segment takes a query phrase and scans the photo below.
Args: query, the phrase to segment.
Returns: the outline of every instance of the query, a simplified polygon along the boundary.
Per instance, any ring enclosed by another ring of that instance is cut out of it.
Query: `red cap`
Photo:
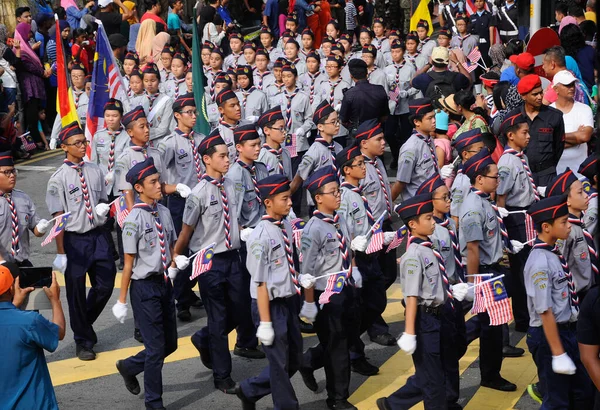
[[[541,80],[539,76],[535,74],[529,74],[520,79],[517,85],[517,91],[522,95],[527,94],[537,87],[541,87]]]
[[[535,63],[535,59],[534,59],[533,55],[527,52],[525,52],[518,55],[513,55],[509,58],[511,62],[515,64],[521,69],[525,70],[529,70],[534,67]]]

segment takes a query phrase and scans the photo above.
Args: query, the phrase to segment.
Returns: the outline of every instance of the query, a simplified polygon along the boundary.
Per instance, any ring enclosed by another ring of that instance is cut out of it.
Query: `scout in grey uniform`
[[[301,298],[297,272],[293,257],[293,233],[291,225],[286,218],[291,208],[291,194],[288,179],[282,175],[273,175],[257,182],[261,198],[265,205],[266,213],[248,239],[247,244],[249,251],[246,263],[251,276],[250,292],[252,299],[252,316],[257,327],[257,335],[267,356],[269,363],[258,376],[247,379],[241,382],[236,394],[241,400],[244,408],[254,408],[255,402],[271,393],[274,407],[280,409],[299,409],[299,403],[290,380],[299,368],[302,360],[302,339],[298,320]]]
[[[274,81],[266,86],[266,91],[270,107],[274,107],[275,105],[279,105],[279,101],[274,97],[281,93],[285,90],[285,86],[281,79],[282,72],[282,68],[286,60],[282,56],[274,62],[272,70]]]
[[[407,63],[411,64],[415,69],[417,71],[421,70],[428,62],[417,50],[419,42],[419,38],[417,33],[413,31],[407,34],[405,42],[406,50],[404,57]]]
[[[263,132],[265,141],[261,149],[258,160],[266,166],[269,175],[277,174],[284,175],[290,180],[293,178],[291,157],[288,150],[283,148],[282,146],[286,138],[286,131],[284,118],[279,105],[267,111],[258,118],[257,125]]]
[[[228,178],[234,183],[236,201],[239,205],[238,223],[241,228],[254,228],[258,223],[264,211],[257,184],[258,181],[267,177],[268,173],[267,169],[265,165],[257,161],[260,151],[261,144],[259,135],[256,131],[255,124],[248,124],[237,127],[234,132],[234,139],[238,153],[238,159],[230,168],[227,174]],[[245,260],[245,253],[241,252],[242,260]]]
[[[266,94],[255,87],[253,83],[253,69],[248,65],[238,65],[236,72],[237,74],[237,81],[239,89],[236,94],[240,102],[241,112],[241,117],[255,123],[258,117],[269,108]]]
[[[354,282],[360,284],[361,276],[357,267],[353,266],[353,257],[350,247],[350,236],[346,222],[336,211],[340,204],[340,193],[337,180],[337,173],[330,165],[320,169],[311,175],[303,186],[310,191],[317,208],[312,217],[304,227],[302,238],[302,249],[303,261],[301,267],[303,276],[300,280],[303,286],[308,285],[304,292],[305,298],[301,315],[313,322],[320,344],[307,350],[304,354],[301,372],[312,377],[312,371],[322,365],[325,369],[327,397],[326,402],[329,408],[356,408],[346,401],[349,396],[350,366],[349,345],[357,336],[357,314]],[[333,272],[345,272],[336,277],[335,282],[343,285],[343,289],[335,288],[330,277],[315,278]],[[321,307],[318,311],[314,300],[318,300]]]
[[[136,52],[127,52],[123,60],[123,69],[124,75],[122,76],[125,88],[129,96],[131,92],[130,82],[130,78],[131,72],[135,71],[139,65],[139,58]]]
[[[269,54],[265,49],[259,48],[256,53],[256,67],[253,72],[253,82],[257,89],[266,93],[267,87],[275,82],[275,78],[269,69],[269,64],[270,58]]]
[[[237,326],[253,326],[250,313],[249,278],[243,277],[240,267],[239,250],[240,246],[239,227],[237,219],[239,205],[236,201],[234,185],[225,175],[229,167],[228,147],[215,129],[211,134],[200,143],[199,150],[206,168],[206,173],[187,199],[183,219],[183,227],[175,247],[175,254],[183,256],[189,247],[190,252],[195,253],[214,243],[211,269],[199,275],[199,285],[208,318],[207,325],[192,336],[192,342],[199,351],[202,362],[207,368],[212,368],[215,388],[230,394],[234,394],[236,385],[231,376],[231,358],[228,346],[228,334]],[[238,334],[238,340],[233,354],[251,357],[250,353],[263,353],[256,349],[257,341],[255,337],[242,345]]]
[[[568,221],[571,225],[571,229],[567,239],[559,241],[558,246],[569,265],[577,291],[579,299],[583,300],[590,287],[594,284],[598,274],[598,261],[597,252],[592,234],[587,230],[582,220],[582,216],[588,205],[588,198],[581,183],[573,172],[568,167],[567,170],[553,178],[548,185],[546,191],[546,197],[561,196],[567,196],[569,215]]]
[[[333,141],[334,136],[339,132],[340,125],[337,112],[333,108],[327,101],[322,101],[317,108],[313,116],[313,123],[317,124],[318,134],[313,143],[303,156],[291,186],[292,192],[296,192],[312,173],[323,167],[332,166],[337,173],[335,160],[336,156],[342,149],[341,145]],[[308,205],[313,205],[311,198],[308,196]],[[300,209],[298,203],[298,210]]]
[[[382,17],[377,17],[373,19],[372,30],[373,28],[373,35],[371,43],[378,50],[378,54],[380,54],[386,62],[385,56],[390,53],[390,47],[391,41],[385,35],[385,25]]]
[[[299,58],[298,55],[300,48],[299,43],[293,39],[288,41],[285,45],[284,50],[285,57],[288,64],[295,66],[299,77],[306,72],[307,72],[307,68],[306,63]]]
[[[166,82],[174,77],[170,70],[173,57],[175,51],[173,47],[166,45],[163,49],[160,56],[163,67],[160,71],[160,76],[161,86],[163,87]]]
[[[321,82],[317,87],[313,107],[315,107],[325,100],[335,109],[339,111],[344,94],[344,91],[352,87],[349,81],[342,79],[340,75],[343,64],[343,60],[341,56],[330,55],[326,60],[325,68],[328,78]],[[340,128],[338,133],[335,137],[340,142],[346,143],[346,139],[349,132],[347,128],[340,124]]]
[[[316,93],[321,83],[326,80],[326,75],[320,71],[320,56],[314,51],[307,55],[306,59],[307,67],[307,71],[299,77],[298,81],[304,92],[308,94],[310,103],[313,108],[320,102],[316,100]]]
[[[480,152],[469,159],[463,166],[464,172],[470,179],[472,186],[462,206],[459,224],[459,237],[461,253],[467,260],[467,274],[492,273],[496,275],[504,272],[504,268],[499,264],[503,256],[503,248],[513,251],[505,228],[496,206],[489,196],[497,187],[498,169],[491,157],[488,149],[484,148]],[[484,311],[472,319],[472,334],[467,336],[467,340],[473,340],[480,336],[480,363],[481,386],[503,391],[515,391],[517,386],[501,377],[500,372],[503,356],[503,326],[491,326],[488,313]],[[472,275],[468,281],[474,281]]]
[[[419,38],[419,43],[417,47],[417,50],[421,55],[427,62],[431,56],[433,49],[437,46],[436,41],[432,39],[428,36],[429,28],[429,23],[425,20],[421,19],[417,24],[416,30]]]
[[[397,30],[396,30],[391,29],[388,33],[387,42],[388,40],[389,45],[388,49],[383,53],[384,59],[386,66],[392,63],[391,48],[392,43],[395,41],[400,41],[404,44],[401,40],[400,36]]]
[[[578,172],[588,179],[589,184],[584,183],[584,187],[589,198],[587,211],[585,211],[582,219],[588,232],[595,234],[596,230],[598,215],[598,178],[596,169],[598,160],[598,155],[593,153],[580,165]],[[598,249],[598,241],[596,238],[596,249]]]
[[[211,69],[205,74],[207,80],[206,84],[205,89],[208,93],[213,99],[217,96],[214,90],[214,78],[219,74],[227,71],[223,69],[223,52],[221,48],[215,47],[211,52],[210,59],[210,63]]]
[[[148,101],[143,85],[143,73],[140,69],[136,67],[130,75],[130,87],[132,89],[128,93],[130,107],[135,107],[139,105],[143,106],[145,110],[148,110]]]
[[[281,48],[273,47],[272,44],[274,38],[273,34],[268,26],[262,25],[260,29],[260,33],[259,36],[261,44],[259,48],[264,50],[265,52],[269,54],[269,63],[268,68],[271,69],[273,63],[280,57],[284,57]],[[257,54],[258,57],[258,51]]]
[[[406,223],[411,235],[405,252],[400,261],[400,280],[407,309],[405,330],[397,342],[402,351],[412,356],[415,364],[415,375],[407,380],[406,384],[391,395],[377,400],[378,407],[384,409],[410,408],[422,400],[425,408],[448,407],[447,386],[451,381],[447,371],[458,366],[458,357],[450,355],[440,354],[442,346],[454,343],[453,324],[444,313],[445,305],[451,303],[454,298],[461,300],[466,296],[468,285],[464,283],[450,288],[449,281],[445,273],[444,261],[433,245],[428,236],[433,234],[435,226],[431,194],[421,194],[407,200],[396,207],[396,211]]]
[[[224,60],[223,69],[226,70],[230,68],[236,69],[238,65],[245,65],[246,61],[242,51],[243,41],[243,36],[239,33],[231,33],[229,36],[229,43],[231,51],[231,54],[227,55]]]
[[[217,103],[215,102],[215,98],[209,93],[205,93],[206,109],[209,123],[212,130],[218,126],[220,118],[220,114]],[[217,95],[226,88],[231,89],[232,87],[232,82],[229,76],[225,72],[221,72],[215,76],[213,81],[214,85],[214,92],[215,96]]]
[[[177,99],[178,97],[187,93],[187,86],[185,80],[188,62],[184,55],[177,53],[173,57],[172,68],[172,72],[173,76],[164,83],[165,92],[170,98]]]
[[[141,391],[136,376],[144,371],[144,388],[146,408],[159,408],[163,407],[162,394],[163,390],[162,371],[164,359],[177,349],[177,333],[173,295],[171,280],[177,276],[177,268],[168,266],[172,257],[176,234],[168,209],[156,202],[162,198],[160,178],[151,157],[131,168],[127,174],[127,180],[135,188],[138,198],[125,220],[123,227],[124,247],[126,258],[122,278],[119,298],[112,310],[116,318],[123,323],[127,315],[127,292],[130,287],[131,303],[135,319],[140,329],[144,342],[144,350],[123,360],[118,360],[116,364],[117,369],[123,378],[128,391],[136,395]]]
[[[302,61],[306,62],[308,55],[316,51],[313,46],[314,44],[315,36],[313,32],[309,27],[305,27],[300,34],[301,34],[301,40],[299,43],[301,46],[299,56]]]
[[[530,326],[527,333],[527,344],[537,368],[539,379],[544,381],[542,408],[592,408],[593,396],[593,385],[581,361],[574,328],[572,322],[577,320],[581,301],[577,295],[577,289],[570,268],[557,245],[557,240],[564,240],[569,236],[568,209],[564,196],[553,196],[534,203],[528,210],[535,224],[538,235],[525,266],[524,275],[530,321]]]
[[[148,64],[143,71],[144,84],[148,101],[148,106],[147,117],[150,129],[150,145],[155,146],[165,137],[172,132],[171,123],[173,116],[173,112],[172,107],[173,103],[173,99],[167,95],[159,92],[160,76],[158,68],[155,64]]]
[[[4,198],[0,200],[0,255],[3,260],[15,263],[19,266],[33,266],[29,260],[30,252],[30,242],[29,231],[39,237],[45,234],[52,223],[38,216],[35,205],[29,196],[24,192],[15,188],[16,183],[17,171],[14,166],[13,158],[10,152],[1,152],[0,157],[0,195]]]
[[[381,85],[385,90],[387,94],[388,88],[385,74],[382,68],[377,67],[375,64],[378,55],[377,48],[370,44],[363,46],[361,58],[364,60],[367,65],[367,80],[372,84]]]
[[[430,134],[435,131],[435,113],[430,99],[426,98],[409,100],[410,120],[415,125],[415,131],[413,134],[401,148],[398,157],[398,166],[396,180],[392,188],[392,199],[395,200],[401,193],[403,198],[408,198],[414,195],[418,187],[428,178],[435,173],[439,173],[435,151],[435,146]]]
[[[462,50],[464,56],[467,56],[474,48],[478,46],[479,42],[479,36],[473,34],[469,34],[468,31],[469,18],[466,15],[462,14],[456,16],[455,20],[457,26],[458,34],[452,37],[450,44],[450,48],[458,48]]]
[[[219,123],[215,129],[224,141],[228,149],[230,162],[232,164],[234,163],[237,157],[237,151],[235,147],[233,132],[238,125],[241,118],[241,108],[240,103],[235,93],[230,89],[225,89],[217,95],[215,100],[221,117]]]
[[[59,138],[61,147],[66,153],[66,160],[51,177],[47,185],[46,202],[49,212],[55,217],[65,213],[70,213],[63,232],[56,237],[57,253],[53,266],[65,275],[70,322],[76,344],[76,354],[80,360],[94,360],[96,356],[92,348],[97,342],[97,337],[92,326],[102,311],[112,294],[116,272],[112,251],[109,246],[109,232],[102,227],[110,208],[108,204],[100,202],[107,200],[104,178],[101,169],[95,164],[83,161],[86,151],[87,140],[76,122],[62,129]],[[89,274],[92,286],[86,298],[86,273]]]

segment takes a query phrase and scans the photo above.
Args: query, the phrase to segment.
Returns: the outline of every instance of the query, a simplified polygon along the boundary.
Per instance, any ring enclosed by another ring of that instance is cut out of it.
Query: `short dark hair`
[[[490,171],[491,164],[488,164],[487,166],[477,171],[476,172],[473,176],[470,177],[470,181],[472,185],[475,184],[476,180],[478,176],[483,176],[487,175]]]
[[[313,203],[317,203],[316,199],[316,195],[324,194],[323,193],[323,186],[320,186],[315,192],[311,192],[311,197],[313,201]]]
[[[551,225],[551,227],[558,218],[553,218],[551,219],[540,222],[536,222],[534,223],[534,227],[537,233],[541,233],[542,231],[542,224],[547,223]]]
[[[503,107],[504,102],[511,84],[509,81],[499,81],[494,87],[492,93],[494,104],[498,110],[502,110],[506,108],[505,106]]]
[[[325,123],[333,112],[332,110],[332,112],[325,116],[319,119],[318,123],[316,124],[321,124],[321,125],[325,124]]]
[[[506,45],[505,49],[505,53],[507,60],[510,56],[514,55],[517,55],[523,52],[524,48],[524,42],[521,40],[515,39],[511,39]]]
[[[568,5],[565,3],[558,1],[555,6],[555,11],[558,12],[563,15],[566,16],[568,15]]]
[[[406,218],[406,220],[403,220],[403,221],[405,225],[409,230],[410,231],[411,229],[409,225],[410,222],[413,221],[419,222],[419,218],[424,214],[420,214],[416,215]]]
[[[584,17],[584,11],[582,7],[576,4],[571,4],[568,8],[569,15],[577,18],[580,17]]]
[[[596,25],[593,21],[589,20],[585,20],[579,24],[579,26],[585,37],[586,41],[593,41],[594,37],[596,33]]]
[[[265,128],[273,128],[274,124],[279,120],[273,120],[275,121],[270,121],[264,124],[262,128],[264,129]]]
[[[437,68],[447,68],[448,66],[448,64],[447,63],[432,61],[432,65]]]
[[[61,20],[66,20],[66,16],[67,16],[65,8],[59,6],[54,9],[54,11],[57,15],[60,21]]]
[[[366,64],[363,68],[363,66],[349,66],[349,72],[352,77],[357,80],[362,80],[367,78],[368,68],[367,70]]]
[[[503,136],[506,140],[507,142],[508,140],[508,134],[511,133],[517,132],[520,128],[522,124],[523,125],[527,123],[519,123],[514,125],[513,125],[506,128]]]
[[[169,5],[172,9],[174,5],[179,2],[183,2],[183,0],[169,0]]]
[[[204,157],[205,155],[211,157],[212,157],[213,154],[216,153],[218,144],[207,149],[202,155],[202,161],[205,166]]]
[[[25,12],[31,12],[31,11],[30,7],[17,7],[15,11],[15,16],[16,18],[20,18]]]
[[[149,10],[156,5],[160,5],[159,0],[144,0],[144,4],[145,4],[147,10]],[[112,4],[111,2],[110,4]]]
[[[553,46],[545,51],[545,58],[548,58],[556,64],[561,67],[566,67],[566,58],[565,49],[560,46]]]
[[[355,158],[353,158],[347,161],[340,167],[340,171],[342,176],[346,176],[345,168],[347,167],[351,167],[352,163],[353,163]]]
[[[410,115],[409,118],[409,122],[414,125],[414,121],[422,121],[425,115],[432,111],[430,111],[422,114],[418,114]]]

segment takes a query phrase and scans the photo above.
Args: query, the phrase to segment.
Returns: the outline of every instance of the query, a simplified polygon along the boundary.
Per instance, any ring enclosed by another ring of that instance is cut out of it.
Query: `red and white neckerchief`
[[[172,80],[174,81],[175,89],[174,99],[176,99],[178,98],[180,94],[179,89],[179,85],[184,82],[185,82],[185,77],[181,79],[174,78],[176,79]]]
[[[256,87],[252,86],[247,90],[241,89],[242,97],[242,106],[245,111],[248,96],[254,91],[256,90]]]
[[[430,39],[430,37],[429,36],[422,40],[419,40],[419,43],[417,47],[417,49],[420,53],[422,51],[423,47]]]
[[[597,265],[598,259],[598,255],[595,244],[594,239],[591,233],[587,230],[583,221],[581,218],[577,218],[575,215],[569,214],[568,222],[572,224],[581,228],[588,247],[588,252],[590,256],[591,268],[595,275],[598,275],[599,271]]]
[[[439,172],[437,159],[435,149],[435,147],[432,140],[430,136],[425,136],[419,132],[415,130],[414,135],[415,135],[425,143],[429,149],[434,166],[437,172]]]
[[[350,254],[347,243],[339,222],[339,215],[334,210],[333,218],[329,217],[317,210],[313,211],[313,216],[314,216],[334,226],[339,244],[339,248],[341,253],[342,259],[342,270],[349,270],[351,261]]]
[[[222,203],[223,211],[224,227],[225,241],[225,245],[227,249],[231,249],[232,247],[230,232],[231,227],[230,222],[229,202],[222,181],[218,181],[214,179],[206,174],[201,177],[206,180],[218,188],[220,193]]]
[[[340,78],[339,78],[334,82],[332,82],[330,78],[329,83],[330,87],[329,104],[333,106],[334,106],[335,95],[335,91],[338,85],[341,83],[342,79]]]
[[[83,172],[84,160],[76,164],[66,159],[65,158],[64,163],[76,171],[79,177],[80,181],[81,188],[84,200],[84,204],[87,217],[89,221],[93,226],[94,220],[93,211],[89,194],[89,191],[85,176]]]
[[[317,78],[322,73],[319,71],[316,72],[318,73],[314,74],[307,72],[307,74],[311,81],[309,89],[309,96],[310,104],[312,104],[314,100],[314,96],[315,84]]]
[[[77,109],[79,106],[79,101],[81,96],[85,91],[81,90],[83,91],[73,89],[74,99],[75,105]]]
[[[379,179],[380,187],[383,192],[386,203],[386,207],[388,215],[391,215],[392,206],[391,205],[390,197],[388,193],[383,175],[378,166],[377,159],[372,159],[364,155],[365,161],[372,165],[376,171]]]
[[[369,226],[370,227],[374,226],[375,221],[372,213],[367,199],[363,193],[363,187],[357,187],[350,183],[345,181],[341,185],[342,188],[346,188],[354,192],[360,196],[363,202],[365,209]]]
[[[281,229],[288,266],[290,274],[296,293],[300,295],[301,290],[298,284],[297,272],[295,268],[293,256],[293,251],[291,242],[284,224],[283,220],[277,220],[273,218],[268,215],[265,215],[261,218],[272,223],[276,226]]]
[[[292,93],[288,93],[287,89],[284,91],[284,95],[287,100],[286,109],[286,128],[291,131],[292,124],[293,120],[292,111],[292,102],[294,97],[298,94],[299,90],[297,87]]]
[[[258,83],[257,88],[262,91],[263,87],[263,85],[264,77],[270,74],[271,72],[267,70],[268,71],[266,71],[262,73],[258,71],[257,70],[256,74],[258,78]]]
[[[459,35],[460,46],[459,46],[462,50],[463,44],[463,42],[472,35],[470,34],[468,34],[463,37]]]
[[[511,252],[513,251],[513,247],[510,241],[505,225],[501,216],[500,215],[498,207],[496,203],[492,200],[490,195],[480,190],[478,190],[471,186],[471,191],[479,196],[484,200],[487,200],[491,205],[496,215],[496,217],[500,230],[504,247]]]
[[[11,254],[14,258],[20,249],[19,236],[19,221],[17,213],[17,209],[15,204],[12,198],[12,192],[2,193],[0,193],[6,200],[8,204],[11,214]]]
[[[129,96],[131,96],[131,90],[130,81],[130,77],[129,75],[125,75],[124,77],[127,81],[128,85],[127,94]]]
[[[439,269],[444,285],[444,289],[448,298],[452,301],[454,297],[450,289],[448,276],[446,270],[444,261],[442,255],[433,247],[433,243],[430,241],[426,241],[417,237],[413,236],[408,239],[408,247],[411,243],[415,243],[428,248],[431,249],[437,260]],[[454,309],[454,305],[455,304],[451,303],[452,308]]]
[[[149,110],[151,110],[155,101],[160,95],[160,93],[158,92],[154,94],[150,94],[147,92],[146,91],[146,96],[149,102]]]
[[[537,192],[537,188],[534,181],[532,173],[529,167],[523,151],[517,151],[512,148],[506,148],[504,151],[505,154],[510,154],[516,156],[520,160],[522,164],[529,181],[535,197],[535,201],[539,201],[540,199],[539,193]]]
[[[112,131],[107,129],[107,132],[111,139],[109,150],[108,167],[108,172],[111,172],[113,170],[115,163],[115,143],[116,139],[120,134],[123,130],[123,129],[122,125],[117,131]]]
[[[450,227],[450,219],[446,216],[443,220],[438,218],[434,216],[436,223],[440,226],[444,228],[448,231],[452,244],[454,260],[455,260],[455,267],[456,275],[460,283],[463,283],[465,278],[464,275],[464,266],[462,262],[462,258],[459,241],[456,234]]]
[[[139,146],[132,144],[131,143],[130,148],[131,150],[142,153],[144,157],[145,160],[146,158],[147,160],[148,156],[147,152],[148,146]]]
[[[175,128],[175,132],[179,134],[182,137],[189,141],[192,153],[193,160],[198,182],[200,182],[202,178],[203,173],[202,172],[202,164],[197,145],[196,145],[194,137],[194,131],[192,130],[189,134],[184,132],[178,128]]]
[[[263,144],[263,148],[265,148],[265,149],[276,157],[278,162],[278,166],[279,174],[284,175],[284,168],[282,158],[283,148],[281,147],[277,150],[271,147],[267,144]]]
[[[242,55],[242,53],[237,54],[232,52],[232,54],[234,61],[233,68],[237,68],[239,59]]]
[[[254,162],[251,166],[242,161],[238,159],[237,162],[242,168],[249,172],[256,196],[256,199],[259,204],[262,204],[262,202],[259,189],[258,188],[257,179],[256,166]]]
[[[377,70],[377,67],[375,66],[373,67],[372,68],[368,70],[367,77],[367,81],[369,81],[372,73]]]
[[[336,164],[336,157],[335,146],[333,141],[329,142],[323,138],[319,136],[315,138],[315,142],[319,142],[320,143],[326,148],[329,150],[331,157],[331,165],[336,174],[338,170]]]
[[[161,222],[156,202],[151,206],[147,204],[142,202],[138,202],[133,205],[133,208],[141,209],[150,213],[154,218],[155,223],[155,227],[157,231],[157,235],[159,239],[159,244],[161,259],[161,264],[163,269],[163,273],[165,281],[168,281],[167,270],[166,244],[164,228]]]

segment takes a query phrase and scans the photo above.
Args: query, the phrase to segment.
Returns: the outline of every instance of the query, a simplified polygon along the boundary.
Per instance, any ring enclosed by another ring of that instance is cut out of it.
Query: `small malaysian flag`
[[[383,248],[384,236],[382,229],[381,221],[377,221],[371,229],[372,234],[370,241],[366,250],[366,254],[369,254],[380,251]]]
[[[467,59],[471,61],[473,63],[477,63],[482,57],[482,55],[477,45],[476,47],[474,47],[472,51],[467,55]]]
[[[478,286],[476,285],[482,282],[481,277],[475,277],[475,283],[476,287],[474,293],[475,298],[473,305],[472,313],[487,312],[490,318],[490,326],[498,326],[507,323],[513,319],[512,311],[509,299],[501,277],[491,282],[484,283]]]
[[[462,66],[470,73],[476,70],[478,66],[476,63],[472,63],[468,61],[466,61],[462,63]]]
[[[388,246],[386,253],[388,253],[392,250],[395,249],[402,244],[403,241],[407,235],[408,231],[406,226],[404,225],[399,229],[397,230],[396,235],[392,241]]]
[[[323,305],[329,303],[331,296],[339,293],[343,290],[347,276],[347,272],[343,272],[336,275],[329,276],[326,287],[319,299],[319,304]]]
[[[291,223],[293,231],[293,237],[294,243],[298,251],[301,249],[301,242],[302,234],[304,227],[306,223],[303,219],[299,218],[294,218],[296,219],[291,220]]]
[[[526,238],[526,243],[527,243],[531,244],[537,236],[537,232],[536,232],[534,223],[530,215],[526,213],[525,216]]]
[[[66,213],[56,218],[54,226],[48,235],[41,244],[41,246],[45,246],[48,244],[57,236],[63,231],[66,226],[70,213]]]
[[[120,228],[122,228],[125,220],[129,213],[126,203],[124,195],[121,195],[117,200],[113,202],[111,209],[113,212],[113,216],[115,216],[118,224]]]
[[[36,149],[36,145],[31,136],[29,131],[19,136],[20,139],[23,147],[27,152],[32,151]]]
[[[193,265],[192,270],[192,274],[189,279],[192,280],[198,277],[203,273],[211,269],[212,265],[212,260],[214,253],[214,248],[215,244],[214,243],[209,246],[201,250],[196,256]]]
[[[392,101],[397,102],[398,100],[400,88],[398,85],[395,85],[389,92],[389,99]]]
[[[284,142],[284,146],[288,151],[289,152],[291,157],[294,158],[297,156],[297,142],[296,135],[295,133],[293,134],[288,134]]]

